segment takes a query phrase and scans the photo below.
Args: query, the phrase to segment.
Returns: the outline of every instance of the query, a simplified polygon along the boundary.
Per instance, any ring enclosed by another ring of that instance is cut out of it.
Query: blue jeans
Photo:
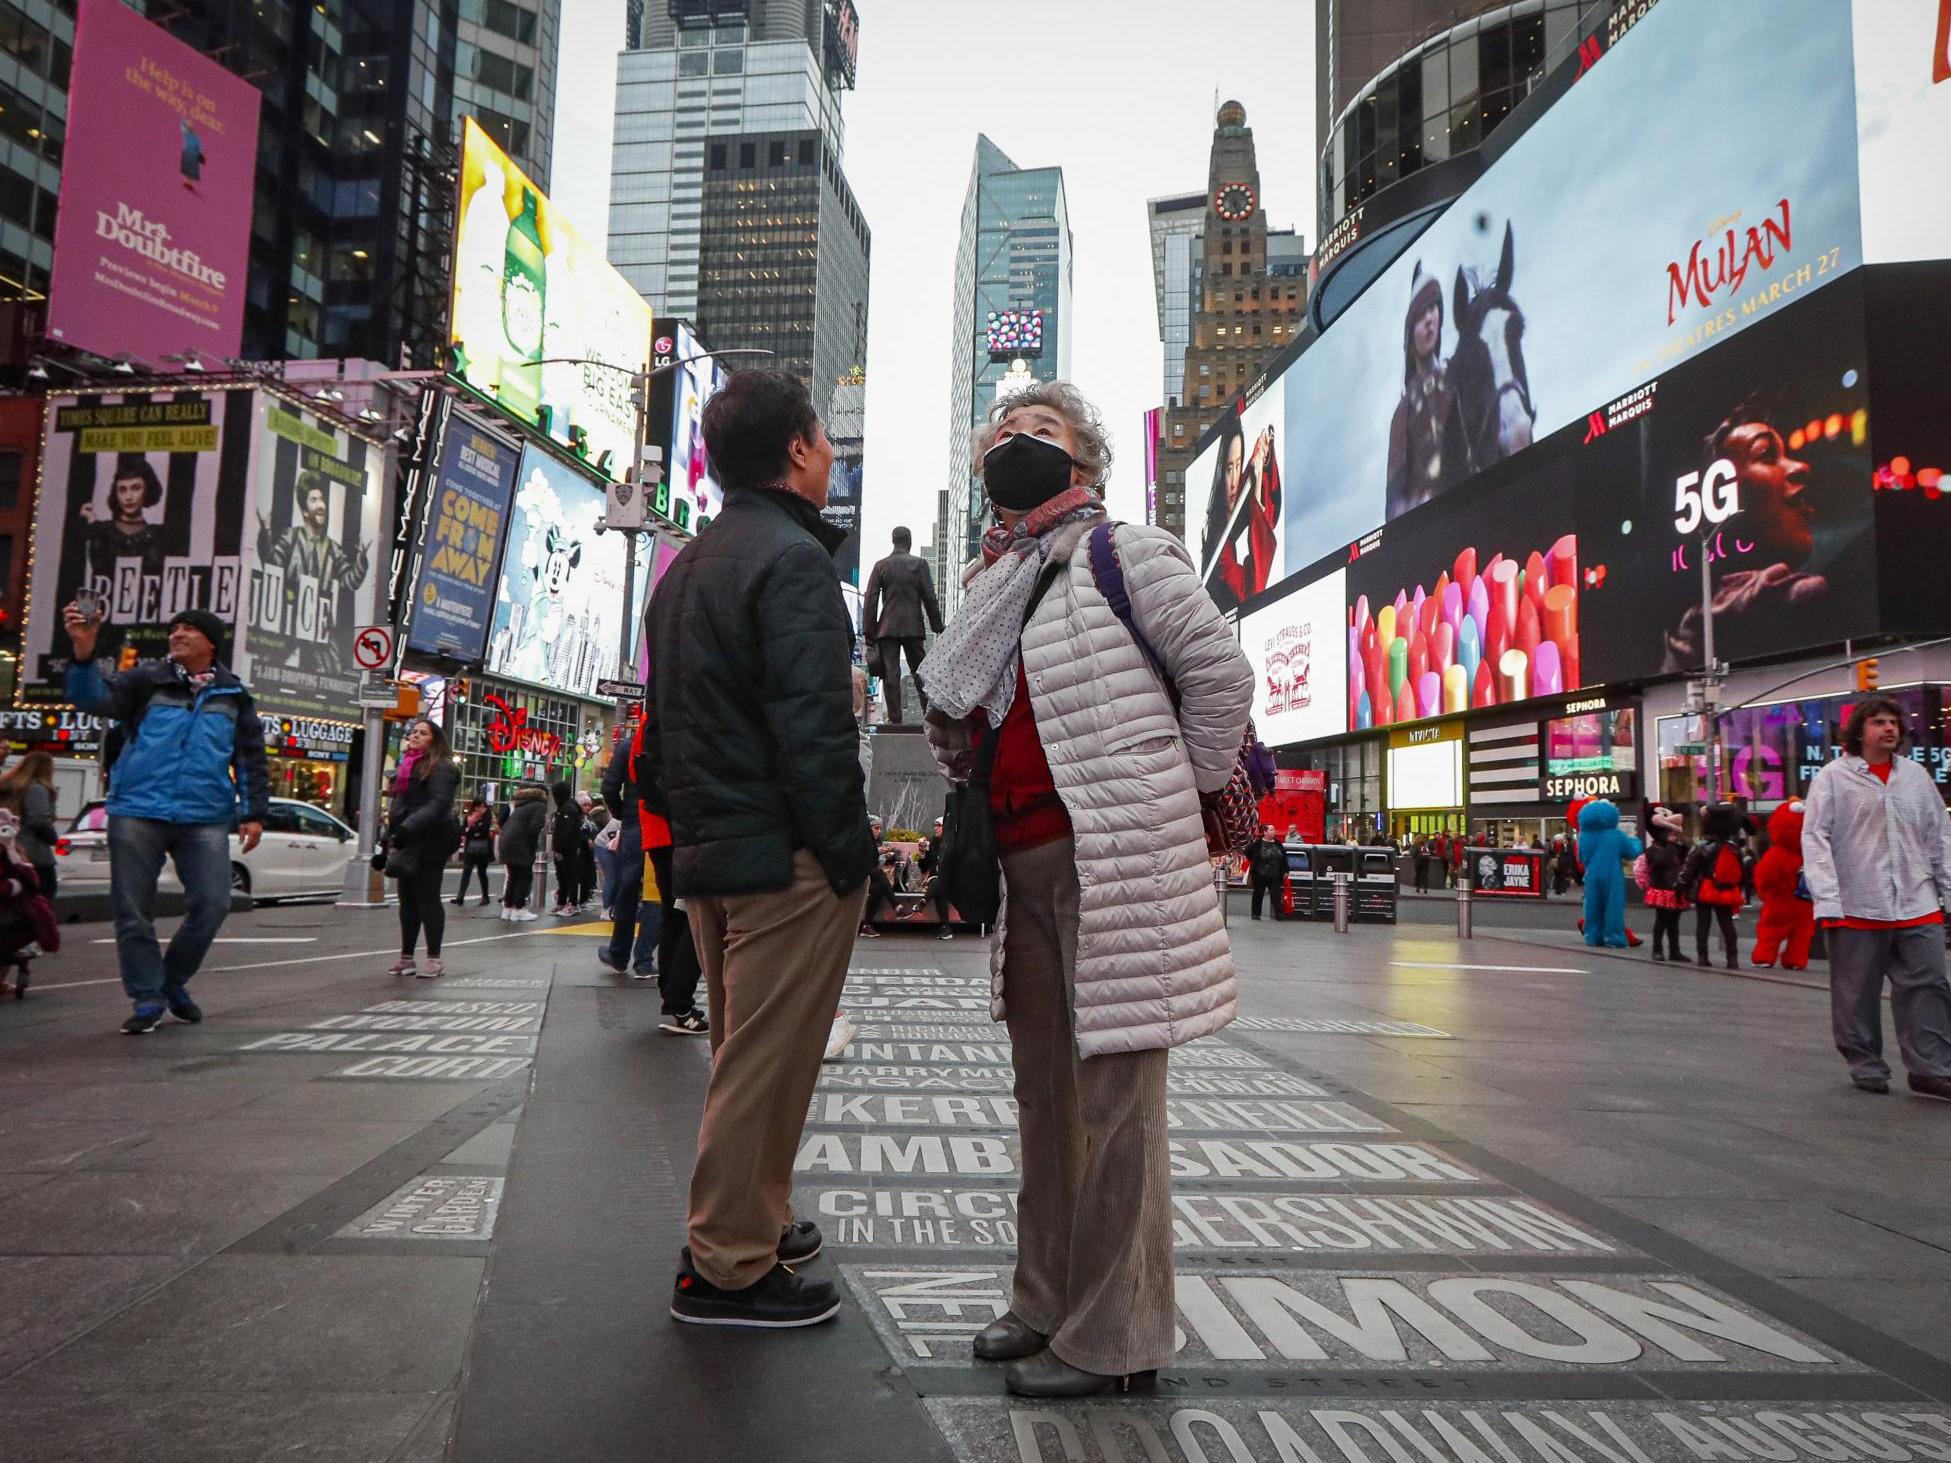
[[[108,819],[107,841],[110,854],[110,891],[120,973],[126,994],[139,1006],[158,1007],[175,997],[195,974],[229,912],[231,888],[228,823],[184,824],[113,814]],[[155,895],[165,855],[172,857],[186,896],[186,915],[165,952],[161,950],[154,928]]]
[[[656,901],[643,901],[643,851],[640,831],[627,827],[619,840],[610,895],[614,924],[606,955],[613,966],[621,967],[629,956],[631,968],[638,974],[648,973],[655,964],[662,923],[661,905]]]
[[[617,852],[607,849],[599,842],[594,847],[593,852],[599,875],[601,905],[605,908],[612,908],[617,890],[619,868]]]

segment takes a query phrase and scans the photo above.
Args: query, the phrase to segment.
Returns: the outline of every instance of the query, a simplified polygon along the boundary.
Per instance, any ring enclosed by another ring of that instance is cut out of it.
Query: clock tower
[[[1303,318],[1304,290],[1294,277],[1275,278],[1268,273],[1268,226],[1253,135],[1243,104],[1229,100],[1218,110],[1212,143],[1202,236],[1195,253],[1197,263],[1190,331],[1184,358],[1183,395],[1166,403],[1159,446],[1157,523],[1181,535],[1197,560],[1202,560],[1207,499],[1212,483],[1194,481],[1189,473],[1196,443],[1225,410],[1237,410],[1237,398],[1257,377],[1263,365],[1297,336]]]

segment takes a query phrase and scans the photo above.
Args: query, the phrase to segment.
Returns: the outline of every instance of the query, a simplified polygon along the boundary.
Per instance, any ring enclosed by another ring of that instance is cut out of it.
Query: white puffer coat
[[[1026,678],[1041,743],[1074,831],[1081,908],[1073,1007],[1079,1055],[1175,1047],[1223,1029],[1236,1015],[1234,965],[1205,847],[1197,792],[1223,788],[1235,764],[1251,705],[1252,673],[1246,659],[1179,542],[1163,530],[1120,524],[1114,534],[1134,617],[1181,696],[1178,714],[1152,666],[1096,586],[1084,538],[1100,519],[1059,529],[1052,556],[1069,562],[1037,608],[1022,636]],[[945,774],[970,747],[966,724],[930,716],[928,739]],[[991,945],[992,1015],[1004,1019],[1002,966],[1004,907]]]

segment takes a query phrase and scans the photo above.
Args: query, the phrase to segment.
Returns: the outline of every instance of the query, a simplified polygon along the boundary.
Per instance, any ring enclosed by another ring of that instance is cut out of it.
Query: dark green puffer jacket
[[[729,491],[724,509],[679,556],[655,590],[646,619],[653,666],[652,709],[645,729],[645,805],[672,825],[674,885],[679,896],[727,895],[780,889],[790,882],[795,851],[804,847],[817,858],[835,892],[846,893],[865,882],[874,862],[852,704],[851,655],[853,632],[831,556],[845,535],[824,522],[812,504],[781,489]]]

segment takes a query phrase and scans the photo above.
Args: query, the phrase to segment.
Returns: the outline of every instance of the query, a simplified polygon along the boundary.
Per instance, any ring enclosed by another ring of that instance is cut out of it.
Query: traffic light
[[[1874,658],[1867,658],[1857,662],[1855,666],[1855,683],[1857,692],[1870,692],[1878,689],[1878,660]]]

